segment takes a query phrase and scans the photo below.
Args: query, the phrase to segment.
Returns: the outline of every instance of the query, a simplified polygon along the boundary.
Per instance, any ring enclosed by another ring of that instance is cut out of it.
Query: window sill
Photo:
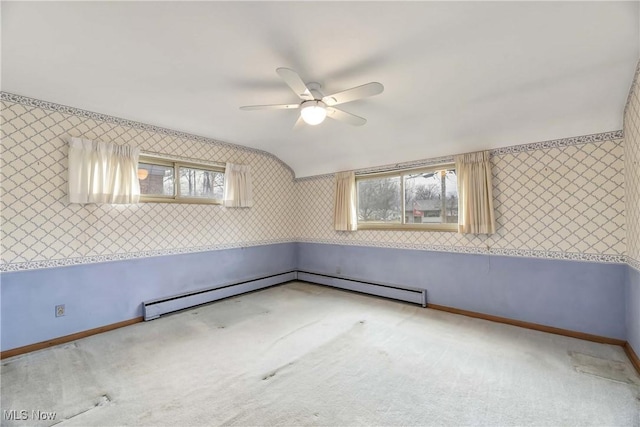
[[[142,203],[167,203],[190,204],[196,204],[219,205],[223,205],[222,200],[216,199],[185,198],[158,197],[141,196],[139,201]]]
[[[395,223],[397,224],[389,223],[358,223],[358,230],[393,230],[397,231],[401,230],[412,231],[426,231],[449,232],[458,232],[458,224],[403,224]]]

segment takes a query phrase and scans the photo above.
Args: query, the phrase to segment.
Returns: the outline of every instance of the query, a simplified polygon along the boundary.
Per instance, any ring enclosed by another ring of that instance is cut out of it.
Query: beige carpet
[[[8,421],[3,413],[2,425],[47,425],[92,426],[127,425],[437,425],[640,426],[640,380],[620,347],[592,343],[459,316],[401,303],[302,283],[290,283],[52,348],[3,361],[1,371],[1,410],[28,411],[29,421]],[[36,421],[31,418],[33,411],[56,412],[56,420]]]

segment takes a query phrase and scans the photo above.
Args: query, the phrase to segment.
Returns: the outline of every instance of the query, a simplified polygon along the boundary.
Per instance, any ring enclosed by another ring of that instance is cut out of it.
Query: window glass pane
[[[366,179],[358,179],[357,184],[358,212],[358,220],[361,222],[384,222],[401,223],[402,219],[402,212],[401,185],[400,176],[395,177],[390,177]]]
[[[445,212],[445,223],[458,223],[458,198],[457,175],[455,169],[447,169],[445,177],[445,193],[446,197]]]
[[[148,163],[139,163],[138,168],[138,176],[140,185],[141,195],[156,196],[174,196],[174,169],[170,166],[150,164]]]
[[[404,175],[405,209],[404,222],[414,224],[420,223],[424,224],[445,223],[457,223],[458,219],[457,177],[454,169],[412,173]]]
[[[223,195],[224,174],[220,172],[186,167],[180,167],[180,197],[210,198],[213,199],[222,199]]]
[[[440,175],[440,171],[430,171],[432,172],[415,173],[404,175],[405,197],[405,223],[441,223],[441,218],[442,204],[441,199],[442,189]]]

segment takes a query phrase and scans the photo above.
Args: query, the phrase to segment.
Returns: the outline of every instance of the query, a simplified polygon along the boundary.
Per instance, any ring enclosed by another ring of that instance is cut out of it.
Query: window
[[[457,176],[453,165],[441,165],[437,167],[356,176],[357,195],[358,229],[376,228],[389,229],[427,229],[449,231],[457,231],[458,209]]]
[[[138,167],[138,176],[140,184],[141,202],[168,202],[191,203],[206,203],[221,204],[223,196],[224,176],[224,167],[170,160],[140,155]]]

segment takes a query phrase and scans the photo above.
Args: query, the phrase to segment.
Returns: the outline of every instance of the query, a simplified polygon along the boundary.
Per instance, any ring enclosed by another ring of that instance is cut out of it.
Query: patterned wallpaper
[[[0,171],[2,194],[0,202],[1,248],[0,271],[10,271],[293,241],[362,245],[610,262],[625,262],[627,238],[634,230],[625,231],[625,161],[638,160],[638,119],[635,123],[634,158],[626,154],[621,131],[503,148],[492,151],[495,202],[498,230],[495,236],[472,236],[443,232],[364,230],[353,233],[334,231],[332,227],[333,207],[333,175],[294,180],[291,169],[269,153],[215,141],[210,139],[1,92],[2,101],[1,156]],[[255,206],[250,209],[228,209],[220,206],[172,204],[104,205],[71,205],[66,200],[67,144],[65,140],[69,135],[120,143],[135,143],[144,151],[203,161],[245,163],[253,167]],[[391,166],[402,167],[451,160],[447,157]],[[639,104],[637,91],[629,109],[638,117]],[[636,166],[634,193],[637,207],[639,186]],[[638,254],[638,238],[629,254]],[[637,237],[638,224],[636,211],[635,232]]]
[[[625,179],[627,223],[627,248],[629,264],[640,270],[640,61],[639,61],[625,110],[624,122],[625,142]]]
[[[2,180],[1,215],[1,250],[0,271],[7,271],[197,251],[289,241],[293,239],[294,219],[290,211],[294,203],[294,186],[292,170],[270,154],[169,130],[8,94],[2,93],[1,159],[0,176]],[[134,143],[142,150],[187,159],[248,164],[252,167],[254,190],[254,207],[250,209],[230,209],[215,205],[145,203],[134,205],[80,205],[67,203],[67,136],[78,136],[121,144]]]
[[[396,231],[388,230],[362,230],[355,232],[336,232],[332,228],[333,196],[333,176],[327,176],[298,180],[297,198],[299,222],[297,226],[297,234],[301,241],[433,250],[454,252],[483,253],[624,263],[626,253],[623,143],[621,131],[496,150],[492,151],[494,204],[496,212],[497,234],[490,236],[461,235],[449,232]]]

